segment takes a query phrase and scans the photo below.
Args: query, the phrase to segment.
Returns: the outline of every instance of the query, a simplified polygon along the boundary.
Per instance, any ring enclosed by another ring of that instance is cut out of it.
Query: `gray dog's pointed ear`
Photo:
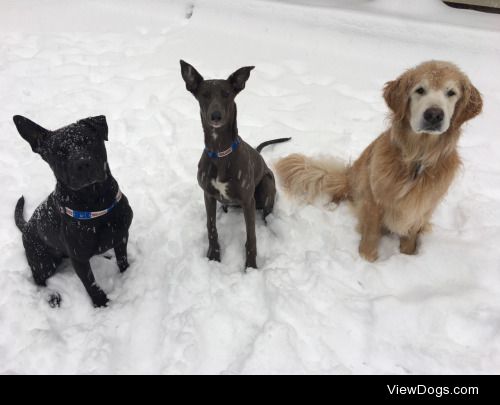
[[[246,67],[243,67],[239,69],[230,75],[227,80],[229,81],[233,88],[236,94],[237,94],[242,90],[245,88],[245,84],[248,79],[250,75],[250,71],[254,69],[256,67],[254,66],[250,66]]]
[[[180,59],[181,71],[182,77],[185,82],[187,90],[194,94],[196,93],[200,85],[204,80],[202,76],[197,72],[195,68],[188,63]]]
[[[106,141],[108,141],[108,127],[107,123],[106,118],[103,114],[99,116],[91,117],[80,120],[78,123],[82,123],[91,128],[95,131]]]
[[[18,131],[23,138],[29,143],[32,149],[36,153],[40,153],[41,146],[44,139],[50,131],[49,131],[30,120],[20,115],[15,115],[13,119]]]

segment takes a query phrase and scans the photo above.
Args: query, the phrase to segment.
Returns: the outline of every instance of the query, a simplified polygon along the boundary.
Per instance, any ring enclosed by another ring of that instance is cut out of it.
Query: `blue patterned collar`
[[[75,219],[82,220],[88,220],[97,218],[105,215],[112,211],[113,208],[118,204],[122,197],[122,193],[119,189],[114,201],[111,206],[106,209],[99,211],[79,211],[75,210],[65,207],[60,206],[60,212],[69,216]]]
[[[210,151],[209,149],[205,148],[205,151],[210,158],[222,158],[229,155],[230,154],[236,150],[241,142],[240,138],[236,137],[235,141],[233,142],[229,148],[221,152]]]

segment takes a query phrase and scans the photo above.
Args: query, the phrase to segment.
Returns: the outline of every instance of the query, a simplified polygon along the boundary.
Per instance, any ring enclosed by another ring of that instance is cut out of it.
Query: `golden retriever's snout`
[[[436,107],[433,107],[426,109],[423,115],[423,124],[422,129],[433,132],[440,132],[442,125],[444,117],[444,113],[443,109]]]
[[[451,117],[453,116],[456,105],[457,99],[455,92],[450,92],[450,86],[456,85],[448,82],[447,85],[435,86],[438,88],[433,88],[425,89],[423,86],[419,86],[410,97],[410,121],[411,129],[416,133],[421,133],[440,134],[445,132],[449,129]],[[425,79],[423,83],[429,83]]]

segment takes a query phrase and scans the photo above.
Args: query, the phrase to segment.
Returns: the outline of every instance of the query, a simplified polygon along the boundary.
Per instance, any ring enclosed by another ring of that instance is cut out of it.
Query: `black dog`
[[[56,178],[57,183],[55,189],[42,204],[38,206],[28,223],[23,218],[24,197],[19,198],[15,211],[15,221],[21,232],[27,258],[36,284],[42,286],[46,286],[46,280],[53,275],[64,257],[69,257],[77,274],[96,307],[106,306],[108,299],[106,294],[96,283],[89,261],[92,256],[114,248],[119,269],[123,273],[128,267],[127,252],[128,232],[133,215],[127,199],[120,191],[116,180],[112,177],[107,161],[107,156],[104,142],[108,140],[108,127],[104,116],[87,118],[55,131],[50,131],[21,116],[14,116],[14,122],[21,136],[30,144],[33,151],[39,154],[50,166]],[[59,304],[57,300],[52,299],[52,304]]]
[[[274,206],[276,191],[274,175],[265,163],[260,153],[263,147],[271,144],[288,141],[292,138],[282,138],[265,142],[254,149],[238,136],[235,96],[243,89],[253,67],[244,67],[231,74],[227,80],[204,80],[194,67],[181,60],[181,72],[187,88],[199,102],[202,125],[204,131],[205,149],[198,166],[198,183],[204,191],[209,245],[207,256],[210,260],[220,261],[220,250],[216,225],[216,201],[221,202],[226,210],[228,204],[242,206],[246,225],[247,238],[246,245],[246,267],[257,268],[256,262],[255,209],[263,209],[263,219],[272,212]]]

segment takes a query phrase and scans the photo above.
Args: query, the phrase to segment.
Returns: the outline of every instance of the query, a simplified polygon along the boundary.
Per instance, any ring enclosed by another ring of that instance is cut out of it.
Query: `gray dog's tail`
[[[291,140],[291,137],[287,137],[289,138],[281,138],[267,141],[262,143],[258,146],[257,145],[256,151],[260,153],[263,148],[265,147],[273,144],[285,142]]]
[[[27,224],[23,216],[24,203],[25,203],[24,197],[22,196],[18,201],[15,208],[15,215],[14,215],[16,226],[21,230],[19,231],[24,232],[24,230]]]

